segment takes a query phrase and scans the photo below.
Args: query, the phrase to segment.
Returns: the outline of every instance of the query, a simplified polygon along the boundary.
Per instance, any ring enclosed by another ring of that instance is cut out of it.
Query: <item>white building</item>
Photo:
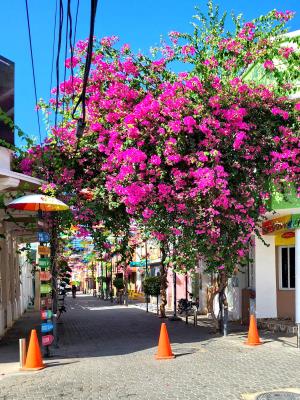
[[[256,312],[257,318],[290,318],[300,324],[300,235],[299,231],[300,227],[299,223],[300,219],[300,198],[297,198],[296,193],[291,193],[285,201],[279,193],[275,193],[272,199],[272,209],[276,210],[276,214],[267,215],[268,220],[263,224],[262,231],[263,237],[268,246],[265,246],[259,238],[255,238],[254,260],[255,258],[255,282],[254,286],[256,293]],[[260,83],[268,83],[267,77],[261,71],[260,66],[254,66],[251,71],[246,72],[245,79],[254,79]],[[299,51],[297,42],[292,39],[300,37],[300,30],[285,34],[282,43],[283,46],[287,45]],[[289,97],[293,100],[300,99],[300,80],[293,77],[293,81],[298,90]],[[279,65],[277,60],[273,60],[279,69],[287,69],[284,64]],[[289,38],[289,42],[285,42],[285,38]]]
[[[256,313],[258,318],[288,318],[300,323],[300,258],[300,198],[295,197],[287,201],[277,202],[276,215],[271,217],[267,221],[263,223],[262,231],[264,239],[269,246],[265,246],[261,241],[256,240],[255,257],[256,307]]]
[[[2,203],[2,209],[0,205],[0,338],[6,332],[27,308],[32,300],[32,292],[33,294],[31,267],[26,261],[24,253],[18,254],[19,244],[37,241],[35,240],[35,230],[31,228],[26,228],[25,224],[36,220],[33,214],[26,212],[11,211],[7,212]],[[20,190],[28,191],[36,189],[43,183],[38,179],[12,171],[10,167],[11,157],[12,152],[6,148],[0,146],[0,196],[2,201],[6,202],[10,193]]]

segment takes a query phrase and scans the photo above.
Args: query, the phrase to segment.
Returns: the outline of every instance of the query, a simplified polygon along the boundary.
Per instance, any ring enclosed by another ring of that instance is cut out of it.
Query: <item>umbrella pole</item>
[[[40,203],[39,202],[38,215],[38,219],[41,219],[42,221],[43,217],[43,213],[41,209]]]
[[[52,283],[52,309],[53,315],[57,315],[58,310],[57,303],[57,279],[56,256],[56,251],[57,247],[56,243],[57,239],[57,226],[55,218],[52,214],[51,216],[51,223],[52,221],[51,232],[50,246],[51,256],[51,269],[52,279],[51,277]],[[54,330],[53,328],[54,338],[54,345],[57,349],[58,345],[58,335],[56,323],[56,317],[54,317],[53,320]]]

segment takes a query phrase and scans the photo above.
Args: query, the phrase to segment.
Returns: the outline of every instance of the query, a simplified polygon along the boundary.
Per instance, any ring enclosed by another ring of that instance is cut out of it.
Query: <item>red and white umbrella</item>
[[[8,204],[8,207],[19,210],[34,211],[43,211],[47,212],[58,211],[63,211],[69,209],[69,206],[64,203],[56,198],[44,195],[38,194],[29,195],[23,196],[14,200]]]

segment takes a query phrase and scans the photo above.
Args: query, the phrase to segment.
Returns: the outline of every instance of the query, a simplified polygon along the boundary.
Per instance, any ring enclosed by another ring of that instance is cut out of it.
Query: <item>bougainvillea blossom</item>
[[[220,23],[215,22],[218,35],[197,26],[193,35],[171,32],[171,43],[164,43],[159,50],[163,57],[154,60],[141,54],[135,55],[127,44],[119,50],[114,45],[116,38],[105,38],[96,43],[87,93],[87,125],[82,139],[76,138],[76,122],[70,118],[73,101],[80,93],[82,69],[78,69],[76,75],[60,85],[61,95],[60,104],[64,103],[65,119],[59,127],[54,127],[41,152],[39,147],[34,148],[21,163],[24,173],[34,172],[59,186],[73,204],[74,218],[95,227],[101,218],[99,210],[111,221],[111,211],[121,207],[133,219],[146,227],[158,241],[173,241],[176,250],[172,253],[179,256],[183,252],[204,253],[208,264],[215,271],[226,269],[230,271],[245,258],[251,236],[269,207],[265,199],[270,197],[273,185],[284,191],[284,183],[292,183],[298,190],[300,185],[299,103],[295,104],[287,97],[293,85],[284,86],[276,79],[280,74],[273,59],[282,59],[291,70],[299,57],[299,52],[291,45],[284,46],[273,38],[284,32],[284,23],[292,17],[291,12],[272,11],[262,20],[243,23],[233,34],[226,37]],[[245,70],[257,62],[275,79],[271,85],[263,85],[244,78]],[[78,43],[75,56],[66,62],[67,68],[83,66],[85,60],[86,40]],[[175,74],[167,65],[173,60],[192,67],[189,72]],[[40,155],[46,160],[42,167],[34,162]],[[43,108],[47,111],[52,107],[43,103]],[[183,269],[188,267],[188,261],[183,261]]]

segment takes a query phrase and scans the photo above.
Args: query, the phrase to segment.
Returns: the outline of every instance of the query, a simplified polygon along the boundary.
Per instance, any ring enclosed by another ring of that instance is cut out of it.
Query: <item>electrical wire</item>
[[[29,41],[30,47],[31,61],[33,78],[34,90],[36,106],[37,119],[38,125],[38,130],[41,148],[42,146],[41,127],[39,114],[39,110],[37,106],[38,104],[37,91],[36,78],[34,64],[33,50],[32,45],[32,41],[30,23],[29,10],[28,6],[28,2],[29,1],[25,0],[26,8],[27,23],[28,29]]]
[[[68,0],[67,19],[66,25],[65,44],[65,55],[64,60],[65,58],[64,67],[64,75],[63,79],[64,85],[65,87],[66,78],[66,63],[68,47],[69,28],[69,21],[70,5],[70,1],[72,0]],[[65,94],[65,88],[64,89],[63,102],[62,106],[63,114],[64,117],[65,106],[65,102],[64,98]],[[72,58],[71,60],[71,66],[72,64]]]
[[[87,55],[85,67],[83,84],[82,93],[82,116],[83,122],[85,122],[86,112],[85,108],[86,92],[87,84],[91,65],[94,35],[94,30],[96,13],[97,5],[98,0],[91,0],[91,7],[90,28],[90,32],[88,46],[87,51]]]
[[[59,94],[59,69],[60,59],[61,43],[62,39],[63,21],[63,0],[59,0],[59,22],[58,43],[57,51],[56,64],[56,99],[55,120],[55,127],[57,127],[58,108]]]
[[[68,6],[67,13],[69,25],[69,42],[71,57],[70,70],[71,68],[71,83],[72,87],[73,97],[74,99],[74,85],[73,87],[74,75],[73,61],[74,53],[74,48],[72,40],[73,40],[73,36],[72,25],[73,25],[72,21],[71,4],[71,0],[68,0]],[[76,21],[77,19],[77,14],[76,16]],[[76,24],[75,26],[75,31],[76,29]],[[67,42],[67,37],[66,40]]]
[[[49,93],[51,99],[51,93],[53,80],[54,62],[54,53],[56,38],[56,34],[57,18],[58,0],[56,0],[55,12],[54,21],[53,37],[52,52],[51,70],[50,84]]]
[[[87,50],[86,60],[83,79],[82,91],[76,104],[73,110],[72,116],[75,120],[75,113],[81,102],[82,108],[82,118],[78,118],[77,134],[76,134],[78,138],[82,136],[85,125],[86,113],[86,103],[85,105],[86,97],[86,92],[89,74],[91,65],[93,45],[94,33],[95,22],[97,7],[98,0],[91,0],[90,28],[89,38]]]
[[[74,31],[73,44],[73,49],[75,48],[76,36],[77,32],[77,28],[78,14],[79,10],[80,0],[77,0],[76,16],[75,19]]]

